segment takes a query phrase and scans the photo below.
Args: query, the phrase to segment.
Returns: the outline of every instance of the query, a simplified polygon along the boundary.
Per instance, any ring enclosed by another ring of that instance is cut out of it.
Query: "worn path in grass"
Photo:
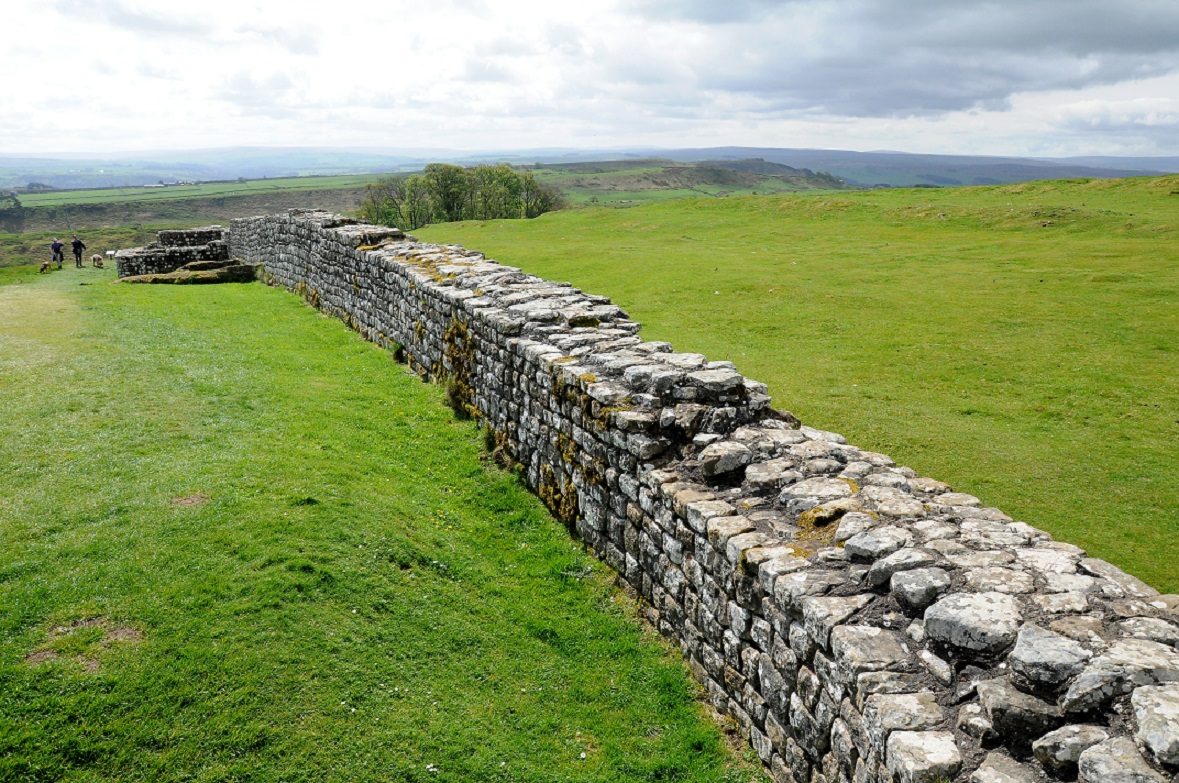
[[[878,450],[1115,562],[1165,591],[1179,591],[1179,219],[1179,177],[1037,183],[998,187],[846,193],[667,202],[629,210],[583,209],[546,215],[536,220],[436,225],[414,232],[428,241],[457,242],[549,279],[569,280],[593,293],[610,295],[644,325],[644,336],[735,362],[740,370],[769,384],[777,406],[798,413],[807,424],[840,431],[862,447]]]
[[[40,277],[23,267],[0,274],[0,654],[0,781],[471,781],[749,780],[757,768],[730,755],[716,725],[703,715],[679,659],[641,629],[611,587],[607,576],[512,477],[484,466],[475,425],[454,421],[438,388],[422,384],[378,350],[284,292],[255,284],[212,287],[128,287],[107,285],[113,274],[85,268]]]

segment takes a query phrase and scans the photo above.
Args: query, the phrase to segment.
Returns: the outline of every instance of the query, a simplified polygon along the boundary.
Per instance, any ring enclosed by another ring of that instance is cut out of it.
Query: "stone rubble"
[[[773,409],[764,385],[740,375],[730,364],[639,339],[639,325],[608,299],[522,273],[459,247],[420,243],[394,229],[363,225],[329,213],[294,210],[287,214],[233,221],[229,239],[231,256],[263,265],[266,276],[398,355],[424,377],[446,383],[452,405],[480,419],[503,461],[514,463],[551,511],[613,569],[654,627],[678,645],[714,707],[733,718],[777,782],[816,783],[1066,780],[1131,783],[1169,780],[1179,770],[1176,689],[1179,682],[1179,597],[1163,596],[1115,567],[950,487]]]

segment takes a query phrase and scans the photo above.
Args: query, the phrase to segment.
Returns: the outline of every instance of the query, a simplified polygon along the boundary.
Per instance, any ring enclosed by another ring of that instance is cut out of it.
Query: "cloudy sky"
[[[684,147],[734,145],[1013,155],[1179,155],[1179,0],[502,0],[202,0],[6,0],[0,44],[0,154],[128,151],[264,145],[480,150],[550,147],[603,148],[626,146]]]

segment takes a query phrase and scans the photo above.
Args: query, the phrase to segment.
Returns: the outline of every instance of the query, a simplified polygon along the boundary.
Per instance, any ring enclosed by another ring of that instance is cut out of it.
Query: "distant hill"
[[[759,159],[727,161],[723,160],[684,162],[660,158],[632,158],[623,160],[546,164],[534,164],[533,171],[540,181],[559,189],[575,204],[592,203],[626,206],[653,200],[682,197],[719,197],[757,193],[776,193],[843,189],[848,186],[834,176]]]
[[[859,152],[824,150],[729,147],[716,148],[668,150],[649,150],[650,154],[682,161],[702,161],[757,158],[790,166],[828,172],[850,184],[864,187],[883,186],[891,187],[981,185],[1005,184],[1037,180],[1087,178],[1115,178],[1179,172],[1179,158],[1131,158],[1121,165],[1117,165],[1118,158],[1046,159],[911,154],[896,152]]]
[[[683,163],[729,164],[754,159],[803,171],[826,172],[857,187],[937,186],[1003,184],[1043,179],[1108,178],[1179,172],[1179,157],[1109,157],[1039,158],[999,157],[730,146],[692,149],[626,148],[606,150],[542,149],[493,150],[477,152],[449,150],[330,148],[239,148],[94,156],[48,157],[0,156],[0,190],[25,188],[31,182],[59,188],[85,188],[144,185],[165,182],[252,179],[315,175],[362,174],[419,170],[429,162],[450,162],[468,165],[484,162],[560,165],[594,162],[643,161],[654,159]],[[733,169],[769,175],[769,170]]]

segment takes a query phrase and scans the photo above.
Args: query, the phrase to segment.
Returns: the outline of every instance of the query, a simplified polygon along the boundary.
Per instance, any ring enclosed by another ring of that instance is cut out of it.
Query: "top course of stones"
[[[459,247],[419,243],[400,232],[312,210],[233,221],[230,233],[231,254],[264,267],[272,283],[292,289],[374,341],[394,349],[425,377],[446,382],[452,405],[483,420],[500,456],[518,465],[534,490],[616,572],[660,633],[677,642],[715,707],[734,718],[776,780],[798,783],[1079,780],[1089,783],[1163,783],[1179,770],[1179,596],[1164,596],[1122,570],[950,487],[771,408],[765,386],[740,375],[732,364],[638,338],[639,325],[608,299],[522,273]]]

